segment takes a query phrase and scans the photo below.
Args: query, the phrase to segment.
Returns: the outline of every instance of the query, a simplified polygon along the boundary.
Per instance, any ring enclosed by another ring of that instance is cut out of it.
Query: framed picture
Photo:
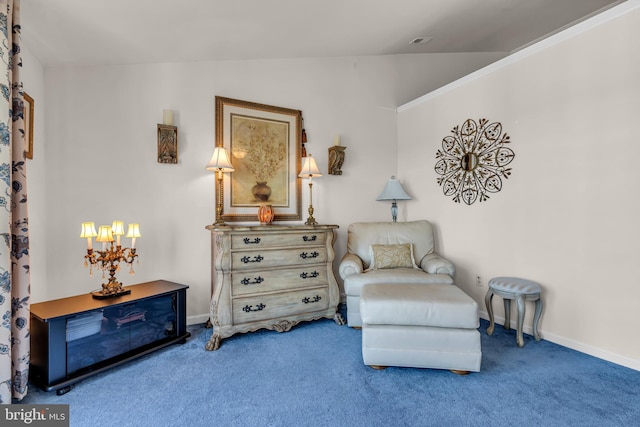
[[[225,147],[229,153],[234,170],[225,181],[223,198],[224,204],[223,220],[231,222],[246,221],[257,221],[258,208],[264,204],[271,204],[275,213],[274,221],[295,221],[301,219],[301,182],[299,178],[302,116],[301,111],[216,96],[216,145]]]
[[[25,156],[29,159],[33,159],[33,137],[34,115],[34,100],[25,92],[23,93],[24,101],[24,106],[23,110],[25,127],[25,137],[26,149]]]

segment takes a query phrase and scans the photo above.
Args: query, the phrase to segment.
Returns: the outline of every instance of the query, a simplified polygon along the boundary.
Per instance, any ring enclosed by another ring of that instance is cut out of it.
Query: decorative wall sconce
[[[343,164],[345,156],[345,151],[346,147],[342,146],[340,142],[340,135],[336,135],[334,138],[334,145],[328,149],[328,160],[329,162],[328,173],[332,175],[342,175],[341,168]]]
[[[94,264],[102,273],[103,280],[109,271],[108,282],[102,284],[102,290],[90,293],[96,299],[106,299],[131,293],[131,290],[125,290],[115,276],[120,267],[120,261],[130,265],[130,275],[134,274],[132,262],[138,258],[135,247],[136,239],[141,237],[138,223],[129,224],[126,237],[131,239],[131,248],[125,248],[121,247],[121,236],[125,234],[123,221],[113,221],[112,226],[104,225],[100,226],[97,234],[93,222],[83,222],[80,238],[87,238],[87,252],[84,265],[89,267],[89,273],[92,277]],[[102,242],[102,250],[93,250],[92,237],[97,237],[96,242]],[[114,246],[114,235],[116,237]]]
[[[221,146],[216,146],[209,162],[205,168],[216,172],[217,183],[216,198],[217,205],[216,208],[216,222],[212,225],[225,225],[223,218],[223,173],[233,172],[234,170],[229,158],[227,150]]]
[[[405,191],[402,186],[400,182],[395,176],[391,176],[391,177],[387,182],[383,190],[376,200],[379,201],[392,201],[391,210],[392,218],[393,222],[397,222],[397,215],[398,211],[397,206],[397,200],[411,200],[411,198]]]
[[[312,178],[322,176],[315,160],[310,153],[308,156],[303,159],[303,164],[300,172],[298,176],[301,178],[309,178],[309,190],[310,194],[309,201],[309,206],[308,210],[309,216],[304,224],[309,225],[316,225],[318,224],[313,215],[314,210],[312,204]]]
[[[302,112],[300,111],[302,127],[301,134],[301,157],[303,158],[307,156],[305,143],[306,144],[308,141],[306,131],[304,127],[304,120],[302,117]]]
[[[173,114],[171,110],[163,110],[163,124],[157,124],[158,163],[173,164],[178,164],[178,142],[177,127],[173,125]]]
[[[453,196],[453,200],[457,203],[462,201],[469,206],[477,200],[481,202],[489,199],[489,193],[498,193],[502,187],[502,178],[507,179],[511,173],[511,168],[504,167],[513,161],[515,153],[505,145],[510,143],[510,138],[506,133],[502,134],[502,126],[499,122],[489,123],[487,119],[480,119],[477,124],[473,119],[467,119],[461,127],[455,126],[452,131],[453,136],[446,136],[442,141],[442,149],[437,151],[435,170],[441,177],[437,178],[437,182],[443,189],[443,193],[447,196]]]

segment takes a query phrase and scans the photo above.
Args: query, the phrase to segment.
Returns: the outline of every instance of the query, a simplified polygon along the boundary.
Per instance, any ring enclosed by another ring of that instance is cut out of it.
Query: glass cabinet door
[[[146,299],[90,312],[67,318],[66,330],[67,334],[67,375],[81,372],[107,361],[112,358],[124,355],[133,350],[138,350],[147,345],[151,346],[159,341],[171,339],[177,337],[175,297],[171,294],[158,297]]]

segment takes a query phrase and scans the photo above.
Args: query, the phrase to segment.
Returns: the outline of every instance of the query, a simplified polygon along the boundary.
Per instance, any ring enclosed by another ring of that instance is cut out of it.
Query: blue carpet
[[[509,426],[513,425],[560,426],[640,426],[640,373],[545,341],[536,342],[531,336],[525,334],[525,348],[516,348],[514,331],[504,331],[500,325],[492,337],[486,335],[487,322],[482,321],[481,329],[483,354],[481,372],[461,377],[446,371],[393,367],[379,372],[363,365],[361,357],[361,332],[326,320],[299,324],[286,334],[265,330],[224,339],[219,350],[214,352],[203,350],[212,332],[201,325],[189,327],[192,336],[186,344],[171,346],[78,383],[69,393],[58,397],[55,392],[45,393],[31,384],[29,394],[21,403],[69,404],[71,426],[292,426]]]

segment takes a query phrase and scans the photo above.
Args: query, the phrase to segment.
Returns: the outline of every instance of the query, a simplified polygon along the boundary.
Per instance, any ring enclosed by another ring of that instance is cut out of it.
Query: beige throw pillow
[[[371,258],[372,262],[368,270],[402,268],[418,268],[415,262],[413,254],[413,246],[410,242],[405,244],[392,244],[388,245],[374,244],[370,246]]]

